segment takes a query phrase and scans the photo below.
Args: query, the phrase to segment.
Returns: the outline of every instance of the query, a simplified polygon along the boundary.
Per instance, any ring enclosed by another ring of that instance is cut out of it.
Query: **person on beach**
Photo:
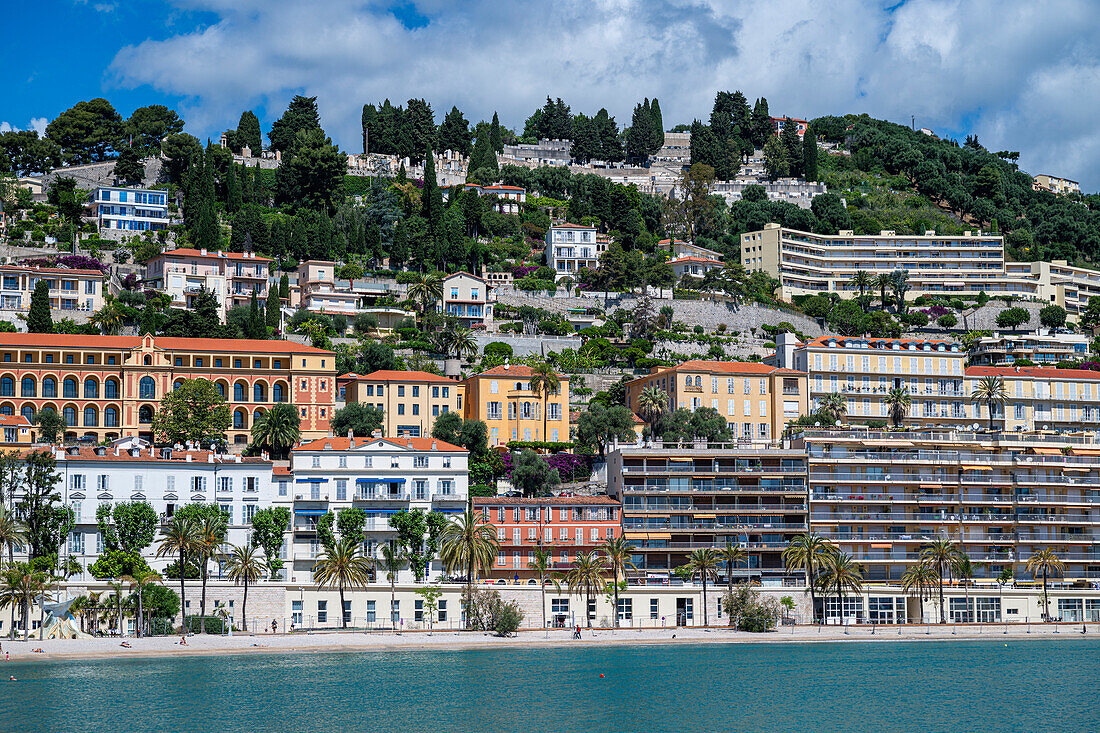
[[[573,635],[573,639],[581,639],[581,628],[578,624],[575,628]]]
[[[277,632],[278,623],[277,620],[273,619],[271,624],[272,634],[278,633]]]
[[[184,646],[188,646],[186,639],[183,635],[180,638],[179,645]]]
[[[125,641],[120,644],[121,647],[128,648],[132,648],[130,643]]]

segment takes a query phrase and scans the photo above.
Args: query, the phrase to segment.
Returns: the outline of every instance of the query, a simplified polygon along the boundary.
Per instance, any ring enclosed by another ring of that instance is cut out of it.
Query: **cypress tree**
[[[251,339],[265,339],[267,334],[264,318],[260,314],[257,291],[254,289],[251,296],[250,305],[249,319],[247,323],[245,337]]]
[[[650,142],[649,155],[656,154],[663,147],[664,141],[664,133],[663,118],[658,99],[654,98],[651,103],[650,109],[650,113],[652,120],[651,132],[652,138]]]
[[[772,134],[772,124],[767,100],[763,96],[755,101],[751,117],[752,127],[753,129],[751,139],[755,148],[762,149],[764,145]]]
[[[270,193],[266,185],[265,179],[258,162],[253,167],[253,177],[254,183],[253,190],[254,202],[266,207],[270,202]]]
[[[393,236],[393,240],[390,253],[390,265],[391,269],[396,269],[402,267],[405,263],[409,254],[409,248],[407,231],[404,219],[398,221]]]
[[[797,176],[801,174],[803,155],[802,142],[798,135],[796,122],[785,116],[783,127],[780,138],[790,170],[790,175]]]
[[[29,333],[53,333],[54,329],[49,298],[49,283],[44,279],[40,279],[36,284],[32,294],[27,320],[28,329]]]
[[[266,325],[273,329],[278,329],[280,321],[280,307],[278,289],[273,287],[269,292],[266,302]]]
[[[281,300],[288,300],[290,292],[289,289],[289,279],[288,275],[284,273],[280,278],[279,291],[279,296]]]
[[[494,111],[491,123],[490,132],[490,145],[493,151],[499,153],[503,152],[503,144],[500,129],[499,119],[497,113]]]
[[[404,164],[405,163],[401,162],[398,173],[397,178],[397,183],[403,184],[407,182],[407,176]]]
[[[262,150],[262,135],[259,121],[256,115],[250,110],[247,110],[241,114],[237,128],[237,143],[242,146],[247,146],[250,150],[253,156],[259,156]]]
[[[226,177],[226,210],[230,213],[235,213],[240,209],[242,202],[242,195],[240,183],[237,174],[237,165],[234,163],[230,163]]]
[[[369,154],[371,145],[377,144],[373,138],[378,129],[378,112],[373,104],[364,104],[362,110],[361,125],[362,123],[362,146],[364,154]]]
[[[818,176],[818,152],[816,140],[816,135],[812,125],[809,124],[804,134],[802,146],[803,174],[804,178],[808,181],[816,181]]]
[[[139,329],[142,336],[147,334],[155,336],[157,331],[158,315],[154,307],[151,303],[146,305],[142,312]]]

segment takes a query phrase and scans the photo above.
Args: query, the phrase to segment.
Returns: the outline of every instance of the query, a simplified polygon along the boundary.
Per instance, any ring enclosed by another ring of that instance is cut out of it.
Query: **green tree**
[[[715,550],[711,548],[702,548],[693,551],[689,557],[687,568],[693,578],[696,574],[700,577],[702,584],[703,607],[704,617],[704,627],[709,626],[707,595],[707,579],[715,579],[719,565],[719,558]]]
[[[391,586],[390,623],[395,630],[398,626],[398,613],[396,609],[395,594],[395,587],[404,559],[395,540],[391,540],[380,547],[381,556],[379,564]]]
[[[532,559],[527,563],[527,568],[532,571],[538,576],[541,596],[542,619],[542,623],[544,630],[546,627],[546,609],[545,598],[546,578],[553,566],[553,557],[552,550],[542,547],[541,544],[532,552]]]
[[[300,142],[299,133],[313,131],[321,131],[316,102],[316,97],[305,97],[297,94],[291,101],[281,117],[273,124],[268,136],[271,143],[271,148],[282,152],[284,156],[292,152],[296,145]]]
[[[503,152],[503,144],[500,125],[497,112],[494,111],[490,127],[490,142],[492,150],[498,153]]]
[[[181,608],[183,610],[182,625],[186,630],[185,578],[187,573],[185,571],[189,557],[196,557],[201,553],[200,528],[196,517],[183,514],[177,512],[161,530],[161,538],[158,544],[157,557],[178,556],[180,572],[179,572]]]
[[[46,443],[56,443],[63,436],[67,426],[63,418],[56,410],[47,407],[36,412],[31,422],[39,428],[39,438]]]
[[[140,553],[151,544],[156,536],[158,515],[151,505],[144,501],[114,504],[101,504],[96,511],[97,526],[103,546],[102,558],[115,567],[110,577],[133,576],[148,567]],[[93,572],[94,576],[101,577],[100,573]]]
[[[839,603],[840,619],[843,620],[843,599],[847,593],[861,593],[863,585],[863,577],[861,568],[849,554],[837,551],[833,551],[825,556],[818,579],[826,604],[830,591],[835,591],[838,597]]]
[[[588,409],[580,415],[577,425],[577,444],[596,449],[601,457],[605,454],[606,446],[614,440],[634,442],[637,435],[634,429],[634,415],[627,407],[616,405],[608,408],[597,402],[590,405]]]
[[[806,181],[816,181],[818,178],[818,151],[816,135],[812,122],[807,127],[802,140],[802,174]]]
[[[451,520],[442,530],[440,557],[448,574],[463,573],[466,579],[466,597],[471,598],[473,586],[479,574],[490,572],[497,556],[499,545],[496,529],[483,512],[473,510],[472,503],[468,503],[464,513]],[[471,626],[471,613],[466,613],[467,629]]]
[[[57,559],[61,546],[74,524],[74,516],[71,508],[62,504],[57,488],[60,476],[56,471],[56,462],[52,453],[48,451],[33,451],[24,458],[22,484],[24,495],[15,505],[15,516],[26,528],[29,561],[37,569],[52,572],[57,566]]]
[[[270,291],[265,303],[265,325],[271,329],[278,329],[281,322],[281,306],[279,297],[275,287],[270,290]]]
[[[343,198],[343,179],[347,166],[346,158],[320,128],[312,128],[298,133],[294,147],[288,156],[284,157],[276,176],[276,202],[295,206],[300,206],[319,211],[327,211],[330,215],[336,212],[337,205]]]
[[[240,181],[237,173],[238,166],[231,162],[224,177],[224,184],[226,191],[226,211],[232,214],[240,210],[243,202],[243,198]]]
[[[904,387],[893,387],[885,396],[884,401],[887,406],[891,422],[896,427],[900,427],[907,416],[912,402],[908,389]]]
[[[779,141],[782,146],[790,171],[790,175],[797,176],[802,173],[803,153],[802,141],[797,132],[797,124],[787,116],[784,121],[779,137]]]
[[[437,549],[441,534],[446,526],[446,518],[438,512],[425,512],[420,508],[410,510],[401,510],[390,516],[389,523],[397,532],[397,541],[418,582],[423,580]]]
[[[190,519],[196,523],[195,550],[194,556],[199,566],[201,579],[200,615],[202,619],[199,627],[205,630],[205,621],[206,595],[209,565],[210,560],[219,557],[220,547],[225,541],[228,529],[228,516],[215,504],[188,504],[177,510],[177,515],[182,514],[184,519]]]
[[[640,416],[648,422],[651,434],[655,434],[661,417],[669,408],[669,395],[658,387],[647,387],[639,394],[638,405]]]
[[[116,185],[127,186],[142,184],[145,175],[145,169],[144,162],[138,149],[134,147],[126,147],[120,153],[115,163],[113,170]]]
[[[550,396],[558,394],[561,387],[561,376],[544,360],[532,365],[529,380],[529,386],[533,394],[543,402],[543,423],[542,440],[548,440],[548,400]]]
[[[163,105],[156,104],[140,107],[134,110],[123,125],[123,135],[126,142],[142,156],[153,156],[161,153],[161,141],[167,136],[181,133],[184,127],[184,122],[175,111]]]
[[[167,443],[185,443],[189,441],[205,442],[223,439],[231,423],[230,409],[214,384],[207,379],[189,379],[161,398],[160,407],[153,419],[152,429],[159,439]]]
[[[558,486],[561,482],[558,470],[550,468],[547,462],[531,449],[524,449],[514,457],[511,480],[512,484],[527,497],[548,496],[552,488]]]
[[[260,446],[274,458],[288,456],[290,450],[300,439],[300,419],[297,409],[289,403],[281,403],[275,405],[255,421],[251,429],[251,437],[254,445]]]
[[[60,147],[65,161],[68,165],[78,165],[103,161],[120,148],[123,135],[123,119],[106,99],[96,98],[80,102],[56,117],[46,128],[46,136]]]
[[[613,539],[608,538],[600,545],[600,549],[606,557],[612,574],[614,602],[614,626],[619,627],[619,592],[620,584],[626,584],[626,570],[637,569],[631,558],[636,548],[629,543],[622,535]]]
[[[262,151],[262,135],[259,121],[255,113],[250,110],[245,110],[241,115],[236,129],[237,137],[237,143],[242,147],[248,147],[253,156],[259,156]]]
[[[266,564],[271,574],[271,579],[275,580],[284,563],[279,557],[281,547],[284,543],[284,535],[288,528],[291,520],[290,510],[285,507],[270,507],[256,511],[251,521],[252,529],[251,541],[255,545],[261,547],[264,551],[266,559]]]
[[[54,332],[49,296],[49,282],[44,279],[39,279],[33,290],[27,319],[28,331],[32,333],[50,333]]]
[[[768,137],[763,149],[765,174],[770,182],[791,175],[790,162],[787,157],[787,152],[779,138],[773,135]]]
[[[181,185],[186,181],[193,167],[201,162],[203,151],[200,141],[192,135],[185,133],[178,133],[166,137],[161,144],[161,148],[164,159],[164,170],[170,181]]]
[[[469,127],[469,123],[457,107],[453,106],[451,111],[447,113],[439,129],[439,139],[438,143],[440,151],[450,150],[460,154],[464,157],[469,157],[471,153],[471,145],[472,137]]]
[[[578,552],[572,565],[566,574],[565,580],[571,594],[585,595],[586,601],[586,617],[587,625],[590,629],[593,623],[592,596],[602,593],[606,588],[606,580],[605,575],[608,570],[607,560],[599,552]]]
[[[14,563],[14,548],[25,544],[27,540],[26,527],[16,516],[15,512],[8,508],[0,501],[0,560],[1,562],[6,547],[10,565]]]
[[[1018,307],[1013,307],[1001,311],[997,316],[996,323],[999,328],[1015,329],[1029,322],[1031,317],[1029,312],[1026,309]]]
[[[727,538],[725,545],[716,551],[719,559],[726,566],[727,574],[727,578],[728,592],[732,593],[733,587],[733,572],[734,568],[743,563],[747,563],[747,554],[743,548],[737,545]]]
[[[344,436],[350,429],[355,437],[371,437],[374,432],[382,429],[384,418],[383,411],[375,406],[362,403],[348,403],[345,407],[335,412],[331,422],[331,428],[334,434]]]
[[[401,125],[398,135],[398,157],[407,157],[415,166],[424,161],[425,151],[435,146],[436,130],[433,112],[430,105],[424,99],[409,99],[406,103],[406,107],[401,117]]]
[[[1045,621],[1051,621],[1048,593],[1048,575],[1054,575],[1059,576],[1064,574],[1065,563],[1049,548],[1043,548],[1032,555],[1026,562],[1025,569],[1034,576],[1038,574],[1042,576],[1044,616]]]
[[[119,580],[128,584],[133,592],[133,597],[136,601],[136,634],[139,638],[144,635],[145,623],[145,617],[143,600],[146,588],[163,579],[159,573],[151,570],[141,570],[134,573],[121,576]]]
[[[247,615],[247,597],[249,585],[257,583],[264,577],[268,570],[265,562],[258,552],[256,547],[251,544],[243,545],[230,545],[229,552],[224,556],[227,578],[235,583],[243,583],[243,595],[241,609],[242,631],[248,632]]]
[[[902,575],[902,589],[907,593],[915,592],[918,598],[918,603],[920,611],[920,622],[924,624],[924,600],[932,598],[932,588],[936,585],[937,577],[935,571],[928,565],[924,563],[918,563],[907,568]]]
[[[365,586],[371,577],[372,559],[362,554],[362,541],[354,538],[347,538],[326,549],[317,560],[313,569],[313,580],[320,587],[337,588],[339,593],[341,622],[342,628],[346,629],[348,616],[345,612],[344,592],[347,587],[353,589]]]
[[[1039,315],[1040,324],[1045,327],[1051,329],[1057,329],[1062,328],[1066,325],[1067,313],[1063,307],[1056,305],[1048,305],[1040,310]]]
[[[994,421],[999,407],[1004,405],[1007,400],[1008,396],[1003,377],[993,375],[982,377],[974,384],[970,398],[973,403],[985,403],[988,409],[990,430],[995,430]]]

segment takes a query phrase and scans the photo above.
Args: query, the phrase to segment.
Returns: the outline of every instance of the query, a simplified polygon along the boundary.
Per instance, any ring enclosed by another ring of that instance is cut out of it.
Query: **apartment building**
[[[1066,563],[1066,579],[1100,578],[1100,445],[1092,435],[1060,435],[1045,433],[970,432],[963,430],[919,430],[901,431],[810,429],[791,443],[807,451],[811,528],[863,565],[868,581],[898,580],[906,568],[918,563],[920,550],[936,539],[946,538],[959,542],[978,578],[1012,577],[1030,581],[1023,565],[1034,552],[1049,547]]]
[[[376,556],[379,545],[396,538],[397,533],[389,524],[390,517],[402,510],[421,510],[441,513],[449,517],[463,512],[468,496],[468,452],[463,448],[428,438],[379,436],[368,438],[324,438],[302,444],[291,451],[292,490],[277,477],[278,499],[291,501],[293,506],[292,545],[288,565],[290,582],[308,582],[316,559],[323,551],[316,527],[322,515],[354,507],[367,514],[364,529],[364,550],[371,558]],[[437,556],[427,569],[429,577],[436,578],[444,570]],[[401,582],[411,582],[414,574],[408,568],[401,573]]]
[[[3,430],[3,444],[8,446],[15,445],[28,445],[34,443],[36,438],[34,427],[28,418],[22,415],[0,415],[0,426]]]
[[[499,547],[497,558],[487,577],[500,583],[510,581],[534,584],[539,576],[527,566],[535,559],[535,550],[541,548],[550,552],[553,571],[565,572],[579,553],[594,552],[605,542],[618,536],[620,532],[620,503],[606,496],[585,497],[569,496],[526,498],[496,496],[473,498],[474,511],[481,511],[496,528]]]
[[[0,333],[0,368],[0,397],[0,415],[21,415],[30,419],[36,411],[49,407],[61,414],[67,424],[66,439],[85,437],[98,442],[134,435],[152,442],[151,423],[161,398],[184,380],[199,378],[213,382],[229,404],[233,420],[226,437],[232,444],[247,444],[252,423],[275,404],[288,402],[299,409],[303,438],[317,437],[328,433],[336,388],[334,354],[293,342],[189,338]]]
[[[673,570],[685,564],[690,553],[697,548],[722,548],[729,542],[744,549],[748,559],[733,570],[735,579],[776,579],[788,575],[781,556],[791,538],[807,531],[806,462],[804,451],[786,448],[748,449],[734,445],[684,447],[658,444],[654,445],[620,446],[608,453],[608,495],[622,502],[622,527],[624,536],[636,549],[633,561],[642,577],[650,579],[670,578]],[[723,566],[718,574],[728,578],[728,570]]]
[[[996,429],[1011,431],[1051,430],[1061,432],[1085,430],[1094,430],[1100,421],[1100,372],[1080,369],[1058,369],[1054,367],[1004,366],[973,366],[966,369],[967,393],[971,395],[981,379],[993,377],[1003,383],[1005,398],[1004,404],[994,403],[993,423]],[[989,422],[989,405],[980,401],[972,405],[972,420],[986,426]]]
[[[547,266],[553,270],[557,279],[562,279],[566,277],[575,278],[581,268],[597,268],[600,254],[605,251],[607,245],[597,242],[596,227],[567,223],[552,224],[545,236]]]
[[[689,256],[677,258],[667,262],[672,268],[677,283],[685,276],[701,279],[710,271],[723,269],[724,264],[719,260],[701,257]]]
[[[167,191],[120,187],[99,187],[94,190],[91,197],[100,234],[110,238],[138,234],[145,231],[165,230],[169,225]]]
[[[506,364],[471,376],[464,381],[463,415],[465,419],[474,419],[484,421],[489,429],[488,443],[490,447],[502,446],[511,441],[568,441],[570,437],[569,404],[569,379],[563,375],[557,375],[561,385],[555,393],[545,397],[536,395],[531,388],[532,369],[525,365],[512,365]]]
[[[344,391],[342,400],[346,403],[361,403],[377,407],[384,412],[383,434],[391,436],[429,437],[437,417],[452,411],[462,416],[463,384],[455,380],[428,372],[412,371],[379,370],[366,375],[343,374],[339,379]]]
[[[725,419],[739,441],[768,443],[779,439],[787,422],[807,413],[807,385],[805,372],[758,363],[692,360],[673,367],[654,367],[650,374],[627,383],[627,407],[638,413],[638,397],[645,388],[659,388],[669,396],[668,409],[712,407]]]
[[[858,337],[819,337],[801,344],[793,334],[779,334],[776,357],[768,361],[808,374],[811,412],[819,407],[823,398],[833,394],[843,394],[847,401],[846,421],[854,423],[889,420],[889,410],[885,398],[892,389],[899,387],[907,390],[912,401],[906,422],[917,423],[973,419],[973,413],[969,405],[970,392],[965,383],[967,353],[959,344],[940,339],[885,339]]]
[[[1046,190],[1060,195],[1071,194],[1080,194],[1081,191],[1079,182],[1064,178],[1047,174],[1039,174],[1033,177],[1033,189],[1039,191]]]
[[[1064,361],[1079,361],[1087,358],[1090,339],[1086,334],[1052,332],[1046,329],[1040,329],[1034,333],[1026,334],[1006,334],[994,332],[989,336],[977,338],[972,341],[968,352],[970,364],[976,366],[1010,366],[1019,360],[1027,360],[1042,365],[1052,365]]]
[[[204,249],[179,248],[160,253],[147,262],[146,287],[171,295],[174,307],[190,309],[197,294],[202,288],[215,295],[221,309],[220,315],[224,320],[225,312],[236,305],[249,305],[253,291],[262,299],[266,299],[268,291],[269,270],[272,260],[250,253],[211,251]]]
[[[0,270],[0,310],[19,312],[25,314],[29,311],[31,297],[39,280],[45,280],[49,287],[49,298],[51,309],[64,312],[71,311],[93,312],[103,307],[105,276],[102,271],[94,269],[77,269],[42,267],[21,265],[1,265]]]
[[[776,136],[781,135],[787,118],[780,117],[771,117],[770,120],[772,124],[773,132]],[[800,138],[804,137],[805,133],[808,128],[808,121],[791,117],[791,122],[795,124]]]
[[[72,509],[75,521],[62,549],[62,557],[75,561],[81,570],[72,580],[90,580],[89,569],[103,552],[103,541],[98,531],[96,514],[99,507],[131,502],[148,502],[164,522],[182,505],[196,503],[217,504],[228,517],[229,531],[225,542],[239,545],[247,542],[252,516],[260,509],[273,506],[272,462],[263,459],[213,453],[205,450],[158,448],[144,441],[124,438],[109,446],[75,447],[54,450],[59,478],[57,488],[63,504]],[[152,568],[161,572],[178,557],[157,558],[154,544],[141,553]],[[224,578],[224,570],[215,559],[210,570],[212,579]]]
[[[483,329],[493,321],[493,307],[495,300],[494,288],[484,279],[466,272],[457,272],[443,278],[443,296],[439,309],[446,314],[457,318],[462,326],[473,329]]]
[[[713,260],[721,260],[722,255],[718,252],[695,244],[676,239],[663,239],[658,242],[657,248],[669,251],[670,255],[670,259],[675,259],[691,257]]]

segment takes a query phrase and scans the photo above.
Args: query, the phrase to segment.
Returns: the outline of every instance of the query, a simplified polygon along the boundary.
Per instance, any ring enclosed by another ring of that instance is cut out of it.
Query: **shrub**
[[[194,616],[187,617],[187,629],[188,633],[198,633],[215,634],[225,634],[227,625],[225,620],[217,616],[208,616],[204,617]]]
[[[493,630],[500,636],[507,636],[515,633],[523,619],[523,612],[515,602],[504,602],[497,590],[475,588],[463,590],[465,606],[468,610],[467,619],[471,630]]]
[[[937,324],[944,328],[952,328],[957,325],[958,321],[957,317],[953,314],[945,314],[937,319]]]
[[[959,298],[955,298],[950,301],[950,307],[958,311],[964,310],[967,306],[963,300]]]
[[[743,631],[761,633],[775,627],[782,613],[779,602],[771,597],[761,598],[759,591],[749,585],[739,585],[732,592],[727,590],[722,599],[722,607],[729,619],[729,625]]]
[[[697,326],[694,326],[693,330],[695,334],[700,335],[704,334],[704,330],[703,326],[699,325],[695,325]]]
[[[723,323],[719,323],[718,325],[717,323],[717,332],[721,334],[725,333],[727,329],[727,324]]]
[[[1003,328],[1016,328],[1029,322],[1030,320],[1030,314],[1026,309],[1018,307],[1013,307],[1001,311],[998,315],[996,321],[998,327]]]

